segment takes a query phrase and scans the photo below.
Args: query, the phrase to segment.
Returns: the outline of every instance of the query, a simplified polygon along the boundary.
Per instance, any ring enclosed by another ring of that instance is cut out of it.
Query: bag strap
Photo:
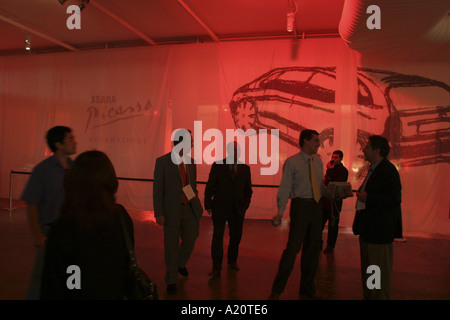
[[[119,212],[119,216],[123,233],[124,238],[127,250],[130,260],[132,263],[137,265],[137,262],[135,256],[133,247],[131,243],[131,239],[126,224],[125,217],[121,209]]]

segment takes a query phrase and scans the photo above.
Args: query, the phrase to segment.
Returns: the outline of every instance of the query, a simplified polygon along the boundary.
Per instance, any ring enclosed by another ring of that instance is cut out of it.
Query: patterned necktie
[[[312,188],[314,201],[315,200],[317,203],[319,202],[321,197],[320,193],[320,189],[317,180],[312,157],[309,157],[310,175]]]
[[[180,165],[180,169],[182,181],[183,187],[186,186],[186,180],[187,182],[185,166],[184,162],[181,162]],[[183,191],[183,203],[186,204],[188,203],[188,201],[186,196]]]
[[[369,178],[373,172],[375,170],[370,166],[368,173],[365,178],[362,184],[359,189],[359,192],[363,192],[365,189],[365,187]]]

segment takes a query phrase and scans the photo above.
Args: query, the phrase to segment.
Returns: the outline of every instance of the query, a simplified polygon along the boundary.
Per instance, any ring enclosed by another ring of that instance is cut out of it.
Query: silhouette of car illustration
[[[409,75],[389,71],[366,68],[358,68],[358,79],[365,79],[374,83],[376,87],[373,91],[383,92],[385,108],[389,111],[389,116],[386,120],[382,135],[390,140],[392,147],[390,157],[397,160],[401,166],[419,166],[445,162],[450,164],[450,113],[449,98],[450,86],[443,82],[415,75]],[[358,143],[364,146],[370,133],[358,128]]]
[[[367,68],[357,68],[356,85],[348,88],[357,88],[346,112],[356,113],[356,117],[352,118],[357,131],[355,144],[359,146],[360,152],[357,157],[363,157],[362,152],[370,135],[379,134],[389,139],[393,147],[392,157],[403,161],[406,165],[421,165],[439,162],[450,162],[449,157],[442,154],[450,152],[448,116],[449,105],[422,107],[398,110],[392,90],[399,88],[438,90],[447,94],[447,100],[441,103],[448,103],[449,86],[444,83],[427,78]],[[320,133],[321,148],[325,148],[326,140],[332,147],[334,139],[336,124],[340,123],[343,113],[342,106],[336,107],[336,92],[338,85],[336,78],[336,67],[285,67],[271,70],[239,88],[234,92],[229,105],[236,128],[246,131],[250,129],[279,129],[279,138],[297,148],[299,133],[314,123],[314,129]],[[347,90],[344,83],[338,90]],[[416,132],[410,134],[411,127],[415,128]],[[429,126],[441,124],[438,129]],[[430,127],[426,131],[420,130],[426,126]],[[410,117],[418,118],[411,122]]]
[[[245,131],[252,128],[256,130],[261,129],[279,129],[280,139],[298,148],[298,141],[299,133],[304,129],[309,128],[312,119],[321,120],[313,122],[320,123],[312,128],[319,132],[322,146],[329,139],[329,145],[333,145],[335,126],[341,115],[341,110],[336,108],[335,100],[336,92],[336,67],[289,67],[273,69],[254,80],[242,86],[234,92],[230,106],[236,128],[240,128]],[[367,122],[371,122],[370,126],[374,132],[382,132],[384,125],[378,125],[385,121],[389,114],[387,109],[383,107],[382,94],[378,94],[380,101],[375,101],[372,93],[375,89],[370,81],[363,79],[358,79],[358,104],[362,107],[358,112],[363,126]]]
[[[334,88],[336,76],[334,67],[327,68],[323,67],[292,67],[290,68],[277,68],[266,73],[236,90],[233,95],[230,106],[236,128],[240,128],[245,131],[252,128],[256,130],[261,129],[279,129],[280,139],[298,147],[299,132],[307,127],[307,117],[318,116],[331,119],[323,123],[323,128],[321,134],[321,142],[332,137],[332,116],[335,112],[335,92]],[[289,118],[283,115],[289,110]]]

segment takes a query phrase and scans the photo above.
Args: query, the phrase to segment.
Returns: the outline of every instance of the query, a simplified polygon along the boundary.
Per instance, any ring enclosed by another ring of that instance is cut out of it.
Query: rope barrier
[[[11,170],[10,173],[10,178],[9,199],[9,207],[7,208],[3,208],[3,210],[11,211],[17,209],[12,207],[13,199],[12,200],[13,186],[13,176],[16,174],[22,174],[27,175],[31,174],[31,172],[23,171],[17,171]],[[154,179],[137,178],[119,177],[118,176],[117,180],[131,181],[150,182],[154,182]],[[252,184],[252,187],[261,188],[277,188],[280,186],[276,185],[270,185]],[[197,184],[205,184],[205,186],[207,182],[202,181],[198,181]]]
[[[7,208],[3,208],[3,210],[11,211],[17,209],[12,207],[12,203],[13,201],[12,197],[13,187],[13,175],[16,174],[31,174],[31,172],[21,171],[17,171],[11,170],[10,173],[10,180],[9,201],[9,207]],[[152,182],[155,180],[153,179],[137,178],[119,177],[116,179],[120,180],[131,181]],[[280,186],[276,185],[270,185],[252,184],[252,187],[259,188],[277,188]],[[206,184],[207,182],[202,181],[198,181],[197,184]],[[351,191],[355,192],[358,190],[353,190]]]

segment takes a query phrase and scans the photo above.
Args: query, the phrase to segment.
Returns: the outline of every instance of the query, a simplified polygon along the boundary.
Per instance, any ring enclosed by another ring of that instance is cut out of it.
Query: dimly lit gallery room
[[[0,0],[0,300],[166,300],[178,306],[173,315],[268,314],[273,304],[303,300],[450,300],[450,2],[446,0]],[[229,310],[220,302],[234,301]]]

